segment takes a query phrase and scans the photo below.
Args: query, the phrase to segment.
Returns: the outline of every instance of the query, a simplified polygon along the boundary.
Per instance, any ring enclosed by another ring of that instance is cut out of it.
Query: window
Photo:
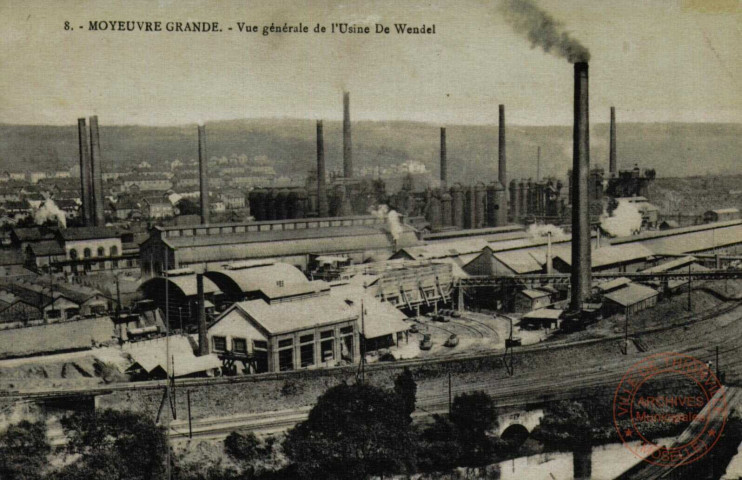
[[[268,346],[267,341],[255,340],[253,342],[253,349],[255,350],[259,350],[266,351]]]
[[[226,341],[226,337],[220,336],[213,336],[212,339],[214,351],[221,352],[225,352],[226,350],[227,343]]]
[[[340,331],[341,335],[348,334],[352,334],[353,332],[353,328],[352,326],[348,326],[340,329]]]
[[[75,260],[78,258],[78,253],[76,249],[70,249],[69,253],[70,259]]]
[[[314,365],[315,363],[314,354],[315,356],[315,347],[314,343],[315,337],[313,333],[308,335],[304,335],[300,337],[300,360],[302,368]]]
[[[234,353],[245,354],[247,354],[247,343],[246,339],[242,338],[234,338],[233,341],[233,349],[232,349]]]
[[[110,252],[110,256],[118,256],[118,250],[117,246],[111,246],[109,252]]]
[[[275,282],[278,287],[284,287],[284,280],[279,280]]]
[[[285,339],[283,340],[279,340],[278,344],[279,348],[278,353],[279,367],[279,371],[286,371],[294,369],[294,358],[293,339]]]
[[[84,258],[91,258],[92,256],[92,252],[90,248],[85,248],[84,251]]]
[[[46,312],[48,320],[49,319],[57,319],[61,318],[62,312],[61,310],[57,309],[51,309]]]
[[[102,257],[105,256],[105,248],[101,246],[102,247],[98,247],[97,251],[97,255],[98,257]]]
[[[330,331],[321,332],[321,341],[320,346],[321,356],[322,362],[326,362],[334,360],[335,357],[334,348],[335,343],[334,338],[334,331],[330,330]]]
[[[354,350],[354,330],[353,326],[348,326],[340,329],[340,336],[341,358],[346,361],[353,362]]]

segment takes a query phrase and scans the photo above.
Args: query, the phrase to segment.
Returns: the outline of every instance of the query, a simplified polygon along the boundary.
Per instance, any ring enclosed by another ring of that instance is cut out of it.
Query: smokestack
[[[199,166],[200,201],[201,220],[201,224],[208,224],[210,221],[210,213],[208,179],[208,160],[206,150],[206,134],[204,125],[198,125],[198,144]]]
[[[207,327],[205,307],[205,301],[203,281],[203,274],[199,273],[196,275],[197,291],[198,313],[198,320],[199,348],[198,352],[200,356],[209,355],[209,347],[207,335]]]
[[[539,145],[537,148],[537,161],[536,178],[536,182],[540,181],[540,164],[541,152],[541,148]]]
[[[610,139],[609,162],[609,177],[617,177],[617,167],[616,144],[616,134],[615,111],[615,107],[611,106],[610,109]]]
[[[353,175],[352,151],[351,134],[350,111],[350,105],[349,92],[344,92],[343,97],[344,116],[343,119],[343,155],[344,177],[350,179]]]
[[[95,222],[93,188],[91,163],[88,133],[85,118],[78,118],[78,125],[79,147],[81,182],[81,195],[83,211],[84,226],[93,226]]]
[[[507,181],[506,162],[506,145],[505,122],[505,106],[501,104],[499,106],[499,124],[498,159],[498,178],[501,185],[506,191],[503,197],[503,202],[498,211],[498,226],[507,225],[508,204],[507,203],[508,199],[507,190],[508,185]]]
[[[447,181],[447,164],[446,137],[446,128],[441,126],[440,131],[440,174],[441,188],[445,189]]]
[[[589,145],[589,109],[588,82],[588,64],[584,62],[574,63],[574,114],[572,192],[572,255],[571,288],[572,294],[570,308],[573,312],[580,311],[584,302],[591,292],[591,264],[588,183],[588,178],[590,170]]]
[[[318,120],[316,125],[317,147],[317,172],[318,216],[321,217],[328,217],[329,215],[328,203],[326,185],[326,175],[324,151],[323,126],[322,120]]]
[[[105,226],[104,207],[104,201],[102,177],[101,157],[98,118],[96,115],[89,118],[90,124],[91,165],[92,177],[92,186],[94,221],[95,226]]]

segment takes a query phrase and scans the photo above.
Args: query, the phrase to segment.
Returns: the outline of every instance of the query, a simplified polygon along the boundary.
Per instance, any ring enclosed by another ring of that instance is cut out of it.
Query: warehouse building
[[[204,265],[209,268],[216,267],[227,262],[256,259],[272,259],[295,265],[306,272],[311,255],[340,254],[347,256],[357,263],[361,263],[371,258],[388,258],[396,249],[418,244],[417,234],[410,226],[402,225],[396,239],[390,232],[384,221],[372,216],[306,219],[208,225],[155,227],[140,248],[143,275],[147,277],[159,274],[164,268],[165,262],[172,268],[180,268],[195,264]]]
[[[358,313],[341,299],[330,295],[328,291],[314,292],[306,296],[286,301],[278,297],[270,300],[260,299],[238,302],[221,314],[209,328],[207,337],[212,351],[228,362],[241,362],[244,369],[241,373],[256,373],[286,371],[359,362],[360,356],[357,323]]]
[[[642,285],[633,283],[629,283],[623,287],[604,295],[604,311],[608,314],[619,313],[624,315],[635,314],[643,310],[654,307],[657,303],[659,292],[649,287]]]

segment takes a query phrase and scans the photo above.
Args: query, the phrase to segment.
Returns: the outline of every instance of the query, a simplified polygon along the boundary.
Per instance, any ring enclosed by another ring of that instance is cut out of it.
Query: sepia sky
[[[564,60],[530,47],[530,43],[506,24],[494,1],[464,0],[394,1],[266,0],[204,2],[167,0],[140,2],[80,1],[0,1],[0,123],[45,124],[75,124],[78,117],[98,114],[102,124],[169,125],[245,117],[285,117],[339,119],[342,114],[341,90],[350,90],[353,120],[412,120],[446,124],[496,124],[498,103],[506,104],[509,124],[571,124],[572,66]],[[742,11],[739,0],[537,0],[538,4],[563,23],[567,31],[591,50],[590,91],[592,121],[607,122],[609,105],[616,105],[618,121],[742,122],[742,56],[739,52]],[[347,22],[365,25],[402,23],[436,25],[436,35],[245,34],[236,32],[238,21],[261,25],[273,23],[306,24]],[[87,32],[77,29],[91,20],[219,21],[224,31],[218,34],[182,33]],[[64,21],[70,21],[75,31],[64,31]]]

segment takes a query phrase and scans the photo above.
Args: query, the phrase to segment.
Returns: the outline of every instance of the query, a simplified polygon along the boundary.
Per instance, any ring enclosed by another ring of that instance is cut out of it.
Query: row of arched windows
[[[113,257],[118,256],[118,250],[117,246],[111,246],[109,250],[109,256]],[[69,254],[71,259],[76,260],[79,256],[77,249],[70,249]],[[92,258],[92,250],[86,247],[83,251],[83,258]],[[102,257],[106,256],[105,249],[103,246],[97,248],[97,257]]]

